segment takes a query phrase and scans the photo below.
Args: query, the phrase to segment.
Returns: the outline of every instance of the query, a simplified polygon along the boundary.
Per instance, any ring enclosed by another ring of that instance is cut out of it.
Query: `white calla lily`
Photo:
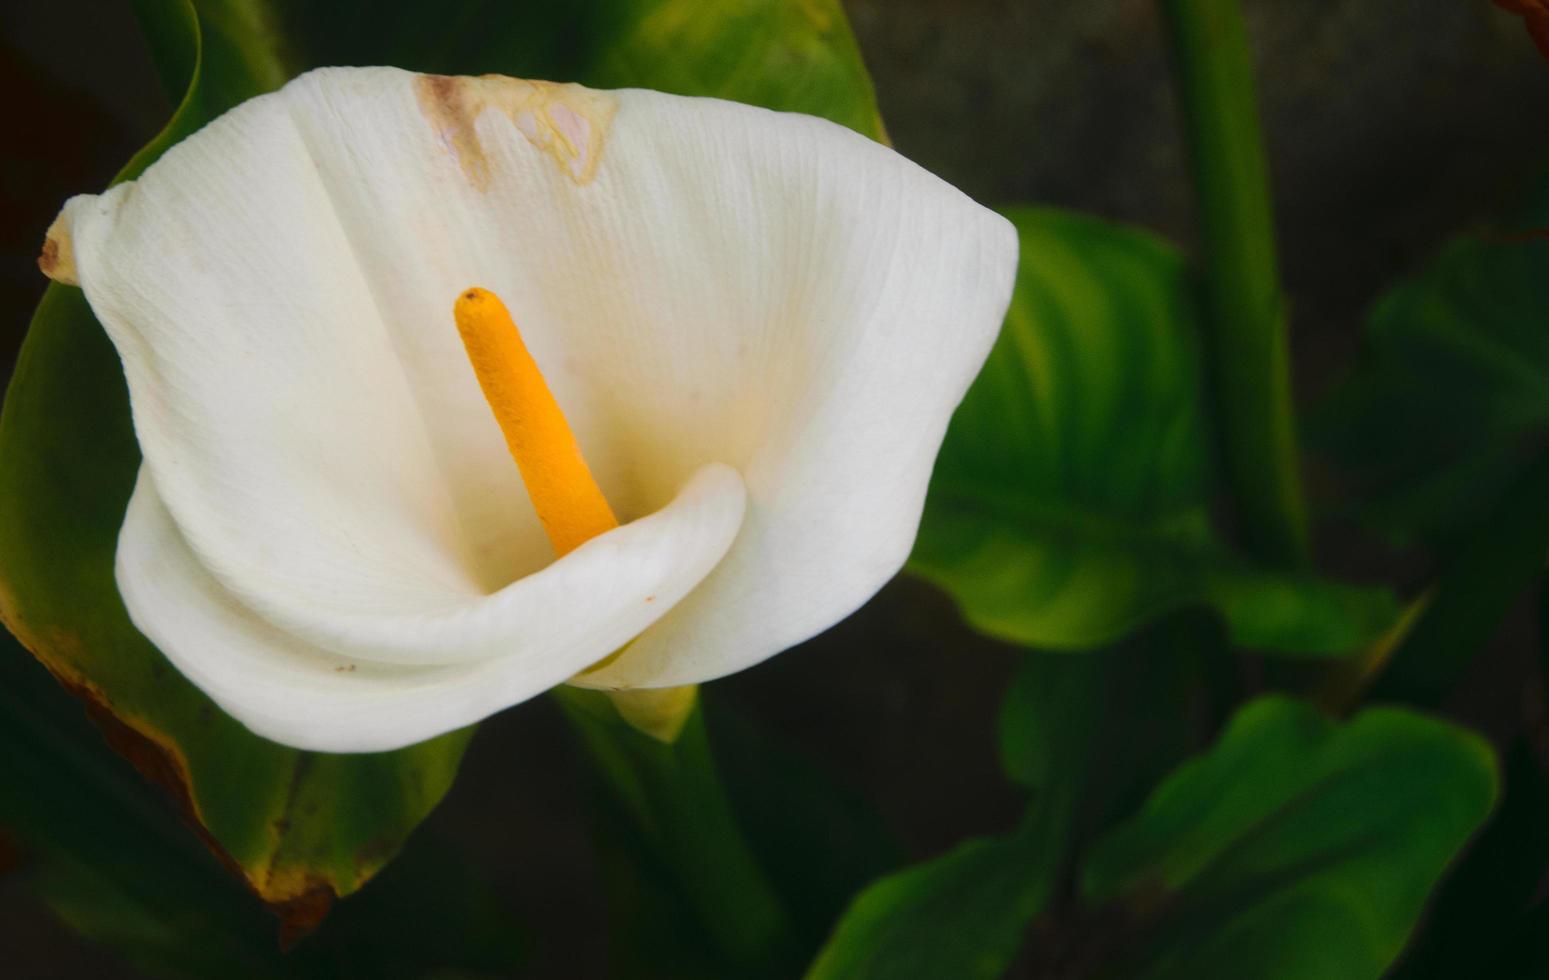
[[[68,202],[44,247],[44,271],[81,287],[122,358],[144,464],[118,543],[118,585],[134,622],[181,671],[248,727],[282,743],[329,751],[387,750],[460,727],[565,681],[614,690],[691,685],[750,666],[817,633],[857,608],[900,568],[913,542],[931,467],[950,414],[986,357],[1008,304],[1018,247],[1010,224],[888,149],[822,120],[714,100],[487,78],[453,79],[379,68],[318,70],[236,108],[168,152],[136,181]],[[452,301],[476,284],[505,300],[620,525],[555,558],[452,321]]]

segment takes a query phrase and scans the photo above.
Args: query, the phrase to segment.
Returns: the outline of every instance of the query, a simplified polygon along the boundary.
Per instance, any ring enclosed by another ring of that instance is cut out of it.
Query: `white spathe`
[[[332,751],[390,750],[467,724],[564,681],[611,689],[677,686],[712,679],[759,662],[846,617],[900,568],[914,539],[930,471],[949,416],[986,357],[1009,302],[1018,243],[1009,223],[885,147],[823,120],[708,99],[486,79],[432,79],[389,68],[317,70],[231,111],[168,152],[136,181],[69,201],[50,234],[55,278],[79,283],[123,360],[144,465],[118,543],[118,583],[133,621],[193,682],[257,733],[299,747]],[[450,309],[468,286],[489,288],[509,306],[623,525],[555,561],[460,343]]]

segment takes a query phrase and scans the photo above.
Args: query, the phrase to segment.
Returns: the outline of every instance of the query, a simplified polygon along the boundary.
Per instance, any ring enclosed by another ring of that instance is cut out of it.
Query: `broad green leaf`
[[[1307,576],[1267,572],[1232,556],[1210,528],[1207,422],[1202,411],[1197,311],[1186,266],[1176,250],[1145,232],[1046,208],[1008,211],[1022,238],[1016,292],[1003,330],[985,368],[952,421],[937,467],[911,568],[950,592],[971,624],[992,635],[1028,646],[1063,649],[1099,646],[1172,609],[1204,602],[1218,609],[1241,645],[1295,654],[1341,654],[1371,639],[1395,614],[1392,599],[1383,592],[1336,586]]]
[[[20,844],[27,858],[22,875],[37,897],[76,931],[121,953],[138,970],[155,977],[234,980],[419,978],[428,970],[449,967],[506,974],[521,965],[527,943],[487,886],[436,840],[418,836],[397,862],[288,955],[275,942],[273,918],[194,836],[183,831],[164,796],[137,777],[129,765],[113,754],[76,704],[12,643],[0,637],[0,826]]]
[[[1425,929],[1393,975],[1399,980],[1441,980],[1472,975],[1495,977],[1526,977],[1543,975],[1543,969],[1529,970],[1515,941],[1533,925],[1535,907],[1549,911],[1549,899],[1543,898],[1539,886],[1549,869],[1549,775],[1526,740],[1519,740],[1506,751],[1502,801],[1469,851],[1468,858],[1444,884],[1426,918]],[[1549,959],[1543,931],[1537,932],[1533,946],[1538,957]]]
[[[1494,756],[1484,740],[1451,724],[1395,708],[1373,708],[1340,725],[1302,703],[1278,696],[1257,700],[1240,711],[1211,750],[1180,767],[1156,789],[1140,813],[1094,845],[1085,863],[1081,889],[1089,903],[1120,903],[1140,934],[1130,953],[1111,965],[1115,976],[1152,978],[1303,977],[1378,978],[1399,955],[1441,873],[1492,809],[1498,787]]]
[[[78,291],[53,285],[37,311],[0,416],[0,618],[60,680],[94,706],[119,748],[173,792],[219,852],[298,929],[317,919],[332,894],[349,894],[381,867],[450,785],[468,733],[458,733],[393,754],[337,758],[287,750],[250,735],[183,680],[130,625],[114,586],[111,556],[138,460],[118,360]],[[461,5],[454,17],[436,5],[404,2],[316,4],[289,0],[141,0],[136,4],[159,70],[180,107],[164,132],[131,161],[119,178],[132,178],[171,145],[243,98],[274,88],[304,69],[323,64],[381,64],[460,73],[495,72],[721,96],[825,115],[880,137],[873,93],[838,0],[758,0],[710,9],[678,0],[541,5],[486,2]]]
[[[1418,275],[1397,285],[1378,302],[1366,324],[1366,354],[1357,369],[1331,392],[1313,416],[1312,441],[1357,481],[1362,516],[1401,543],[1449,543],[1491,506],[1500,490],[1525,463],[1525,454],[1549,432],[1549,242],[1541,234],[1549,222],[1549,179],[1542,179],[1518,215],[1502,227],[1464,236],[1448,244]]]
[[[1035,816],[1019,831],[1005,837],[969,840],[942,856],[878,879],[855,899],[807,973],[806,980],[994,980],[1004,975],[1022,945],[1029,924],[1046,904],[1056,876],[1056,856],[1050,852],[1055,835]]]

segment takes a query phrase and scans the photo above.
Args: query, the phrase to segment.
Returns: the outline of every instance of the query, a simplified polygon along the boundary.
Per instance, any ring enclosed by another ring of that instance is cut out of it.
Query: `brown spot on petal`
[[[61,215],[49,228],[38,261],[39,269],[51,280],[69,285],[79,286],[72,242]]]
[[[467,180],[476,190],[487,190],[492,178],[491,162],[475,126],[483,111],[493,108],[503,113],[530,144],[549,155],[564,174],[578,185],[585,185],[595,177],[609,126],[618,106],[611,95],[572,84],[525,80],[496,75],[469,77],[425,75],[415,79],[420,110],[448,150],[454,154]]]

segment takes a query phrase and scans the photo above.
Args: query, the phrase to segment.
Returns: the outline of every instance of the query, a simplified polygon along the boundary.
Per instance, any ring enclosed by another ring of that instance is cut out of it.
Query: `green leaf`
[[[1022,645],[1061,649],[1103,646],[1164,612],[1201,602],[1219,609],[1239,645],[1297,654],[1341,654],[1361,646],[1391,621],[1396,609],[1387,593],[1333,585],[1308,576],[1267,572],[1235,557],[1216,540],[1208,519],[1207,423],[1202,410],[1197,311],[1186,267],[1176,250],[1147,233],[1070,213],[1026,208],[1008,212],[1021,235],[1021,261],[1011,310],[988,363],[951,423],[935,474],[911,568],[950,592],[975,628]]]
[[[417,978],[431,968],[451,967],[507,974],[521,964],[527,943],[486,884],[435,840],[417,836],[404,855],[295,950],[284,955],[275,940],[273,918],[194,836],[183,831],[165,798],[111,752],[75,703],[12,643],[0,637],[0,825],[21,844],[27,858],[22,874],[38,898],[81,935],[119,951],[136,969],[149,975],[193,980],[263,978]]]
[[[220,853],[298,929],[316,920],[332,894],[350,894],[382,866],[450,785],[468,735],[463,732],[381,756],[330,757],[292,751],[251,736],[181,678],[131,626],[113,584],[112,561],[116,535],[138,462],[118,360],[78,290],[52,285],[34,318],[0,417],[0,618],[61,681],[92,704],[122,751],[174,793]],[[165,130],[127,165],[119,179],[134,177],[170,146],[224,110],[317,64],[386,64],[459,73],[494,72],[715,95],[828,116],[876,137],[882,135],[874,97],[838,0],[758,1],[708,8],[679,0],[532,5],[488,2],[463,4],[454,17],[436,4],[357,2],[318,4],[287,0],[141,0],[136,5],[160,73],[179,106]]]
[[[1516,217],[1502,228],[1462,237],[1449,244],[1415,277],[1397,285],[1381,299],[1366,322],[1366,354],[1356,370],[1332,391],[1312,417],[1313,442],[1355,479],[1361,499],[1360,515],[1400,543],[1449,543],[1488,510],[1500,491],[1526,462],[1526,453],[1549,432],[1549,263],[1549,240],[1529,232],[1549,226],[1549,179],[1544,178]]]
[[[806,975],[806,980],[937,980],[948,977],[966,980],[993,980],[1003,976],[1022,945],[1030,921],[1044,908],[1054,883],[1056,866],[1050,843],[1058,837],[1036,817],[1016,833],[1004,837],[970,840],[940,857],[887,876],[872,884],[854,900]]]
[[[1473,975],[1499,977],[1543,975],[1543,971],[1526,970],[1520,962],[1525,950],[1512,948],[1514,938],[1531,934],[1533,951],[1540,957],[1549,957],[1541,932],[1529,933],[1535,905],[1549,911],[1549,900],[1543,899],[1539,885],[1549,871],[1549,798],[1549,777],[1527,740],[1518,740],[1505,753],[1504,793],[1496,811],[1472,846],[1467,859],[1445,883],[1428,914],[1424,932],[1393,975],[1399,980],[1438,980]]]
[[[1345,725],[1328,721],[1305,704],[1270,696],[1242,708],[1210,751],[1182,766],[1154,792],[1140,813],[1097,843],[1086,860],[1081,889],[1089,903],[1119,902],[1139,928],[1139,938],[1114,965],[1113,975],[1128,977],[1379,977],[1400,953],[1439,876],[1491,810],[1498,789],[1494,756],[1483,739],[1449,724],[1394,708],[1370,708]]]

